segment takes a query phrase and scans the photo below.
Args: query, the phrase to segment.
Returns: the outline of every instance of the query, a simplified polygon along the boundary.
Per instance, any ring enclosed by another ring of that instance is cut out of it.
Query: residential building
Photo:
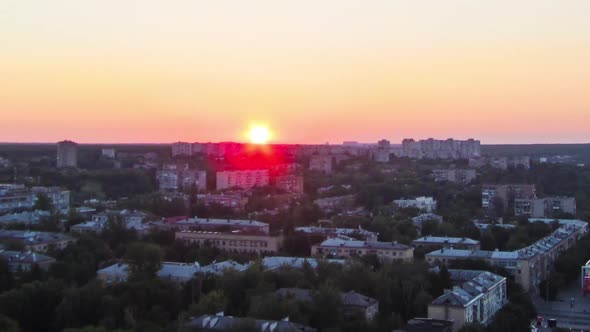
[[[449,248],[463,249],[478,250],[480,249],[480,242],[469,238],[450,237],[430,236],[425,236],[412,241],[412,245],[416,248],[432,249]]]
[[[173,157],[180,156],[192,156],[193,152],[192,145],[191,143],[183,142],[176,142],[172,144],[172,155]]]
[[[175,233],[175,239],[189,244],[194,244],[207,245],[218,248],[225,251],[231,252],[242,253],[271,254],[276,253],[282,248],[283,242],[282,236],[273,236],[261,234],[250,234],[235,232],[229,233],[202,231],[179,231]]]
[[[66,235],[61,233],[29,231],[11,230],[0,230],[0,242],[11,242],[21,244],[25,247],[26,250],[36,252],[46,252],[51,249],[60,250],[64,249],[71,243],[76,242],[75,238]]]
[[[70,232],[77,233],[100,233],[106,228],[110,219],[118,217],[125,225],[127,229],[136,231],[140,235],[146,235],[153,227],[149,224],[145,224],[144,222],[147,217],[147,214],[143,212],[131,210],[123,210],[119,211],[113,210],[108,210],[104,212],[94,214],[91,220],[78,224],[74,225],[70,227]]]
[[[255,234],[269,234],[269,225],[270,224],[254,220],[224,219],[202,218],[195,217],[191,218],[183,217],[185,218],[170,218],[164,219],[164,223],[160,226],[163,228],[186,231],[191,230],[211,231],[232,232],[236,231],[241,232],[245,232]]]
[[[43,194],[47,196],[51,203],[53,208],[60,211],[65,211],[69,210],[70,202],[70,191],[62,190],[58,187],[37,187],[27,188],[23,185],[1,184],[0,187],[0,213],[15,211],[29,210],[33,208],[38,199],[38,195]]]
[[[401,330],[395,330],[392,332],[453,332],[453,321],[435,319],[427,318],[413,318],[407,322],[405,327]]]
[[[41,269],[46,270],[56,261],[54,258],[44,255],[30,251],[23,252],[17,251],[9,251],[0,249],[0,257],[4,259],[8,265],[11,272],[24,272],[29,271],[36,265],[40,267]]]
[[[442,182],[442,181],[458,183],[463,184],[467,184],[474,180],[477,176],[476,171],[471,169],[434,169],[433,172],[433,177],[435,182]]]
[[[57,143],[57,168],[70,167],[77,167],[77,154],[78,144],[74,142],[66,140],[67,141],[62,141]]]
[[[440,223],[443,221],[443,217],[433,213],[424,213],[412,218],[412,223],[416,228],[419,234],[422,234],[422,230],[425,223],[429,221],[435,222],[436,223]]]
[[[167,262],[162,262],[160,270],[156,274],[159,278],[166,279],[179,283],[184,283],[190,281],[201,269],[198,262],[193,263]],[[107,284],[111,284],[128,281],[129,273],[129,267],[127,263],[120,262],[101,269],[97,271],[97,279]]]
[[[33,225],[37,224],[42,220],[50,216],[50,211],[24,211],[24,212],[8,214],[0,216],[0,225],[20,224],[21,225]]]
[[[206,190],[207,182],[207,175],[206,171],[189,169],[188,164],[166,164],[156,172],[156,178],[158,182],[160,190],[165,191],[189,191],[194,187],[196,190],[201,192]]]
[[[304,193],[303,177],[296,175],[285,175],[281,176],[277,176],[275,179],[275,187],[290,193],[295,193],[300,194]]]
[[[370,242],[374,242],[378,240],[379,233],[365,230],[360,227],[360,225],[358,229],[340,228],[329,228],[319,227],[308,226],[304,227],[296,227],[294,232],[299,232],[304,234],[311,235],[322,236],[327,238],[332,237],[344,236],[366,241]]]
[[[432,213],[436,210],[437,206],[437,201],[430,197],[418,197],[414,199],[404,199],[394,200],[394,205],[400,208],[416,208],[424,212],[428,213]]]
[[[544,218],[557,216],[565,214],[576,215],[576,201],[574,197],[544,197],[546,198],[526,199],[515,199],[514,208],[515,214],[516,216],[525,215],[535,218]]]
[[[486,271],[464,270],[448,270],[451,276],[451,280],[459,286],[454,286],[452,290],[447,291],[442,295],[433,301],[428,307],[428,317],[433,319],[448,320],[453,321],[453,332],[458,332],[466,323],[476,323],[484,325],[488,325],[493,319],[495,315],[507,302],[506,278]]]
[[[414,159],[467,159],[477,157],[481,155],[481,145],[479,140],[469,139],[464,141],[451,139],[443,140],[437,140],[430,138],[426,140],[415,141],[414,139],[404,139],[402,142],[402,147],[401,152],[402,156]]]
[[[248,202],[248,198],[242,195],[238,194],[197,194],[197,202],[207,206],[217,205],[227,207],[237,211],[241,211],[245,209],[245,207]]]
[[[494,203],[499,201],[503,205],[503,209],[506,210],[515,199],[532,199],[536,198],[536,190],[535,185],[521,184],[505,184],[501,185],[482,185],[482,207],[489,209],[494,208]]]
[[[244,189],[251,189],[255,187],[260,187],[269,185],[269,173],[267,169],[258,169],[254,170],[245,170],[223,171],[216,173],[216,190],[222,190],[236,187]]]
[[[241,264],[234,261],[229,260],[227,261],[217,262],[213,262],[212,264],[201,267],[199,273],[206,274],[221,275],[228,271],[244,272],[250,267],[251,263]]]
[[[237,331],[244,328],[251,327],[251,328],[261,332],[316,332],[316,329],[311,327],[289,321],[288,318],[279,321],[248,318],[244,318],[229,316],[223,316],[223,312],[216,315],[204,315],[193,319],[184,325],[197,331],[206,331],[210,332],[219,331]]]
[[[108,158],[111,159],[115,159],[116,157],[116,150],[113,148],[102,148],[101,153],[102,157]]]
[[[530,157],[524,156],[517,156],[513,157],[489,157],[469,158],[469,167],[479,168],[485,166],[487,166],[500,169],[505,170],[511,167],[515,168],[522,167],[527,170],[530,169],[531,163]]]
[[[379,141],[376,148],[373,151],[373,159],[377,162],[382,163],[386,163],[390,161],[390,157],[392,153],[391,149],[391,145],[389,141],[388,141],[384,139],[380,141]]]
[[[60,211],[68,211],[70,206],[70,191],[64,190],[58,187],[31,187],[31,193],[33,196],[33,205],[35,204],[39,195],[45,195],[49,199],[53,209]]]
[[[300,269],[304,267],[307,263],[311,268],[316,269],[318,266],[319,262],[321,262],[344,265],[346,261],[342,259],[321,259],[311,258],[295,257],[273,256],[265,256],[261,262],[262,266],[265,271],[273,271],[285,267]]]
[[[375,255],[380,259],[384,261],[412,261],[414,248],[406,245],[395,242],[372,242],[353,240],[348,240],[337,238],[331,238],[312,246],[312,256],[328,256],[338,258],[343,258],[358,257],[366,255]]]
[[[473,259],[487,261],[490,265],[502,267],[513,276],[515,281],[521,285],[526,292],[538,292],[538,287],[541,281],[545,280],[549,275],[557,258],[565,251],[574,246],[577,241],[588,232],[588,223],[578,220],[559,219],[558,222],[561,226],[551,234],[529,246],[515,251],[497,251],[454,249],[442,249],[434,251],[425,255],[426,261],[430,264],[436,266],[448,264],[451,260],[462,260]],[[556,221],[552,219],[530,219],[530,222],[539,222],[551,223]]]
[[[334,161],[332,156],[330,155],[312,155],[310,158],[310,162],[309,169],[313,171],[318,171],[326,174],[330,174],[332,172]]]
[[[342,300],[342,305],[340,309],[345,317],[355,319],[359,317],[362,317],[368,321],[373,320],[379,309],[379,303],[376,299],[351,291],[348,292],[341,292],[340,296]],[[299,288],[279,288],[274,293],[282,299],[292,298],[300,302],[311,303],[313,300],[313,295],[312,290]]]

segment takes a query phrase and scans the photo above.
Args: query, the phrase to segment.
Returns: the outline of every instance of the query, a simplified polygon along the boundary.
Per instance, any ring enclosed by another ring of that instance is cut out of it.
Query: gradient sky
[[[389,0],[350,1],[346,0],[212,0],[50,0],[0,0],[0,141],[40,142],[70,139],[80,142],[148,142],[245,140],[244,132],[252,122],[269,124],[277,142],[306,143],[339,143],[344,140],[373,142],[384,137],[398,143],[403,137],[426,138],[479,138],[484,143],[590,142],[590,0],[430,0],[403,1]]]

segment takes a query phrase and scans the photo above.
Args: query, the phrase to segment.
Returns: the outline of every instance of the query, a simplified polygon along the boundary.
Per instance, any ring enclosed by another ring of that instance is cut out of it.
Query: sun
[[[267,144],[270,139],[272,135],[271,131],[265,126],[261,125],[254,125],[249,130],[247,135],[251,143],[256,144]]]

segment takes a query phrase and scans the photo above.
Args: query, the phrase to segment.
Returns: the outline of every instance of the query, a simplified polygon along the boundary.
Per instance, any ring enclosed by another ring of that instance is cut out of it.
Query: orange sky
[[[484,143],[590,142],[590,0],[403,1],[389,0],[356,1],[196,0],[155,1],[3,0],[0,6],[0,141],[39,142],[69,139],[84,142],[242,141],[250,123],[266,123],[273,129],[275,142],[306,143],[339,143],[344,140],[373,142],[384,137],[398,143],[403,137],[478,138]]]

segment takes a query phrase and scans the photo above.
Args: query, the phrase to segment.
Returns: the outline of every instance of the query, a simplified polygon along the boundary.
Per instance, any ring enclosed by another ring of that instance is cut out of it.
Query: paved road
[[[546,302],[538,296],[533,296],[533,300],[537,309],[539,315],[545,318],[545,322],[551,318],[556,319],[558,327],[569,328],[575,329],[579,331],[585,331],[590,332],[590,296],[583,297],[580,288],[580,281],[578,280],[567,288],[561,291],[558,295],[556,301]],[[573,299],[573,308],[571,305],[571,299]]]

